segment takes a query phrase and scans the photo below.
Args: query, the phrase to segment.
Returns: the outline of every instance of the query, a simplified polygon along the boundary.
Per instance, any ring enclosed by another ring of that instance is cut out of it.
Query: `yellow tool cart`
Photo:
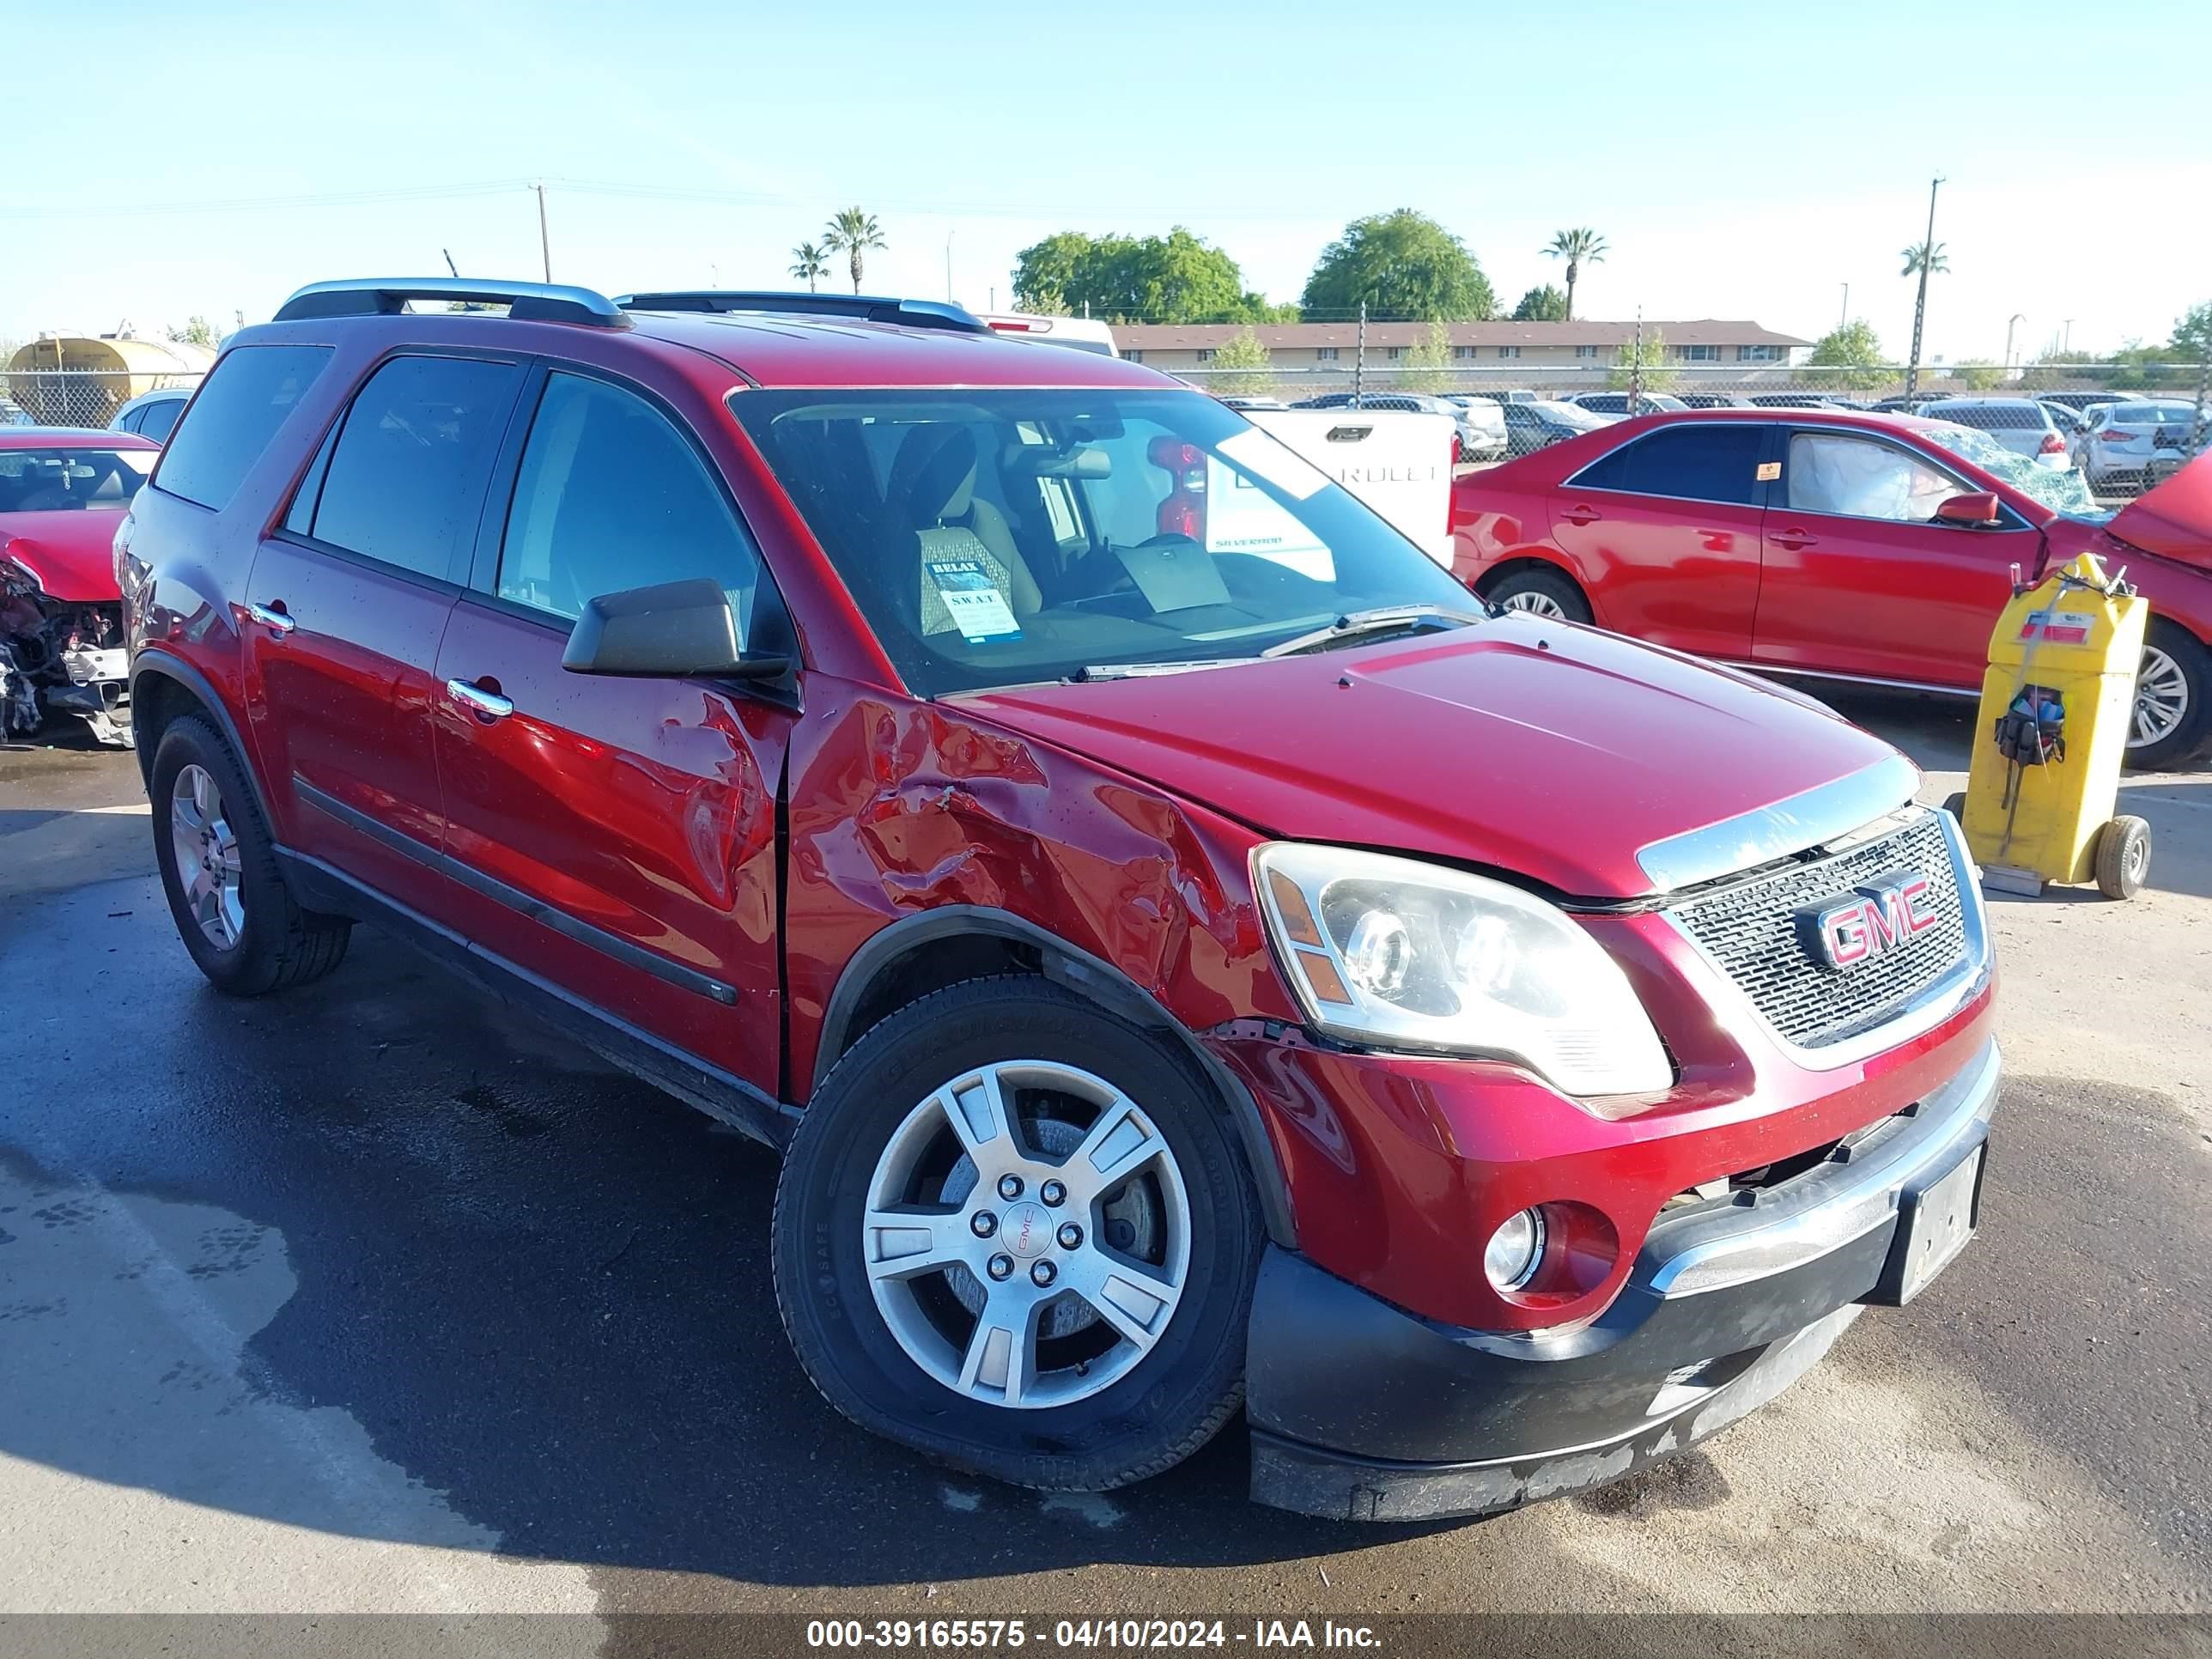
[[[2031,588],[2017,588],[1992,636],[1966,792],[1951,800],[1988,889],[2035,895],[2048,883],[2094,882],[2109,898],[2132,898],[2147,878],[2151,848],[2149,827],[2141,817],[2114,813],[2148,609],[2120,573],[2108,577],[2094,555],[2084,554]]]

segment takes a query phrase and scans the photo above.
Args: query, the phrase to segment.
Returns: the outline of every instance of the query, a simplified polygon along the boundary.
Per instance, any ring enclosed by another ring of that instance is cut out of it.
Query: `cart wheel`
[[[1962,791],[1952,793],[1943,804],[1943,809],[1962,825],[1967,799],[1966,792]]]
[[[2139,893],[2146,880],[2151,850],[2151,834],[2148,823],[2139,817],[2123,815],[2110,820],[2100,834],[2095,859],[2095,878],[2100,891],[2110,899],[2130,899]]]

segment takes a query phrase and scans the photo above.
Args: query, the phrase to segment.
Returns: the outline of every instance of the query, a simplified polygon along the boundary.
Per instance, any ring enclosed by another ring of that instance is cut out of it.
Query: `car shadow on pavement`
[[[16,1075],[60,1079],[0,1123],[0,1340],[21,1362],[0,1368],[0,1453],[279,1522],[509,1555],[793,1586],[951,1580],[1109,1561],[1171,1566],[1243,1564],[1368,1547],[1376,1534],[1251,1507],[1242,1422],[1169,1475],[1109,1495],[1036,1495],[939,1468],[845,1423],[815,1395],[786,1344],[769,1274],[775,1155],[592,1058],[375,933],[357,930],[352,958],[331,981],[280,999],[231,1002],[199,986],[148,882],[114,882],[40,902],[41,921],[63,928],[110,913],[122,954],[67,959],[34,981]],[[157,1014],[118,1045],[87,1014],[124,990]]]

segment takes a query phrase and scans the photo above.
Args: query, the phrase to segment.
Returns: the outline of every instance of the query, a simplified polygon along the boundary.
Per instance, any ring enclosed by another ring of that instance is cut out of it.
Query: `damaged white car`
[[[112,746],[130,747],[130,728],[117,718],[128,701],[127,659],[112,550],[114,530],[160,455],[159,446],[127,434],[33,427],[8,428],[0,434],[0,738],[27,738],[52,720],[71,715],[86,721],[97,742]]]

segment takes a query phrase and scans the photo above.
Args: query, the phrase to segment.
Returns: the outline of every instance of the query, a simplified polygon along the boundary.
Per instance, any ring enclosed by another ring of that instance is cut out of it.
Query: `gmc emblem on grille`
[[[1805,906],[1796,913],[1801,941],[1815,963],[1833,970],[1846,970],[1902,948],[1937,926],[1933,889],[1927,878],[1910,872],[1896,872],[1859,884],[1850,893]]]

